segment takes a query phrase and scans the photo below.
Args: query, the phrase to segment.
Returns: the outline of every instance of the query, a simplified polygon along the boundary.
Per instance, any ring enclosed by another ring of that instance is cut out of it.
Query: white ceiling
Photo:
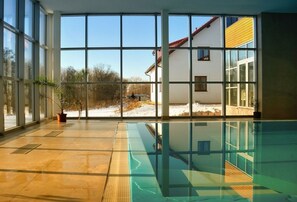
[[[297,0],[39,0],[45,9],[50,12],[55,11],[59,11],[63,14],[68,13],[152,13],[159,12],[164,9],[165,9],[172,13],[188,13],[211,14],[230,14],[255,15],[264,12],[297,13]]]

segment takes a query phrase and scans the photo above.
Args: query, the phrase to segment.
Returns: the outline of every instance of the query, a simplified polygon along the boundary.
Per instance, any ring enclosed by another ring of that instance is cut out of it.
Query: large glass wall
[[[162,80],[162,64],[160,28],[160,15],[116,15],[112,16],[100,15],[64,15],[61,19],[61,68],[62,82],[65,88],[69,85],[75,86],[79,89],[67,93],[69,105],[67,111],[70,117],[84,116],[91,117],[152,117],[161,116],[162,94],[161,84]],[[169,117],[189,117],[239,115],[241,116],[252,115],[255,96],[255,62],[254,57],[256,49],[254,35],[254,17],[244,17],[185,15],[171,15],[169,17]],[[71,94],[80,91],[78,90],[87,89],[75,97]],[[230,21],[231,18],[236,20]]]
[[[50,75],[48,75],[47,66],[47,51],[48,47],[47,46],[47,16],[45,11],[41,8],[39,14],[39,70],[38,77],[41,78],[50,78]],[[47,105],[48,101],[47,97],[48,97],[47,87],[45,86],[39,86],[39,94],[40,92],[39,101],[39,111],[40,117],[41,119],[46,117],[47,115]]]
[[[3,98],[4,104],[3,108],[4,118],[4,128],[6,129],[18,126],[17,125],[17,116],[16,118],[17,111],[17,107],[18,99],[17,101],[18,77],[19,79],[18,70],[18,55],[17,48],[18,34],[19,34],[18,30],[17,17],[17,0],[4,0],[4,13],[3,44],[3,62],[3,88],[4,94]]]
[[[0,113],[1,117],[4,121],[0,121],[0,132],[6,131],[16,127],[23,126],[39,119],[39,117],[33,115],[36,109],[34,109],[35,100],[34,87],[34,81],[36,70],[40,65],[35,63],[39,60],[38,51],[36,51],[36,47],[39,42],[37,38],[39,30],[35,29],[40,26],[33,26],[40,21],[36,19],[36,11],[39,11],[39,5],[35,1],[29,0],[22,1],[20,0],[3,0],[3,10],[0,11],[3,15],[1,15],[1,33],[3,33],[0,45],[2,57],[0,69],[0,80],[1,88],[0,92],[4,92],[0,102],[2,112]]]

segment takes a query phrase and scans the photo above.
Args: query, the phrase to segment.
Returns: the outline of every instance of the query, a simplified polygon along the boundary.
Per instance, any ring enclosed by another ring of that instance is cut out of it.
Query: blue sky
[[[114,50],[90,50],[88,53],[88,60],[89,68],[93,68],[95,66],[102,66],[109,67],[110,69],[119,73],[120,69],[120,51],[116,49],[116,47],[120,47],[120,16],[88,16],[88,47],[115,47]],[[123,16],[123,47],[155,47],[155,20],[153,16]],[[148,78],[144,73],[147,68],[154,62],[154,57],[152,54],[152,49],[146,50],[123,50],[123,74],[124,78],[135,77],[140,77],[144,80],[148,80]],[[62,17],[61,26],[61,48],[84,48],[86,43],[85,38],[85,18],[82,16],[73,16],[69,17]],[[188,16],[170,16],[169,21],[169,42],[171,42],[188,36],[189,28]],[[84,50],[72,50],[70,51],[62,51],[61,58],[61,64],[62,68],[72,66],[77,69],[81,69],[85,67],[85,54]],[[192,32],[210,19],[211,17],[192,16]],[[161,35],[160,16],[157,19],[157,41],[159,47],[161,44]]]

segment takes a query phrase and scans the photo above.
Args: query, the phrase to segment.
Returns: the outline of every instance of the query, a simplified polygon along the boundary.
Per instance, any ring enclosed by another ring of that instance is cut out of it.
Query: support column
[[[53,31],[52,29],[53,37],[53,45],[52,43],[53,58],[52,65],[53,63],[52,69],[53,75],[53,79],[54,81],[59,83],[60,81],[61,76],[60,49],[61,39],[60,35],[61,31],[60,29],[61,21],[61,16],[60,12],[56,11],[53,14]],[[53,114],[55,114],[59,112],[59,111],[58,107],[54,104],[53,105]]]
[[[53,29],[53,15],[51,14],[47,14],[46,17],[46,38],[45,45],[47,46],[46,53],[46,75],[49,80],[52,80],[53,76],[53,66],[54,68],[53,61]],[[51,104],[47,104],[47,118],[49,118],[53,117],[53,107]],[[48,89],[47,93],[47,97],[51,95]]]
[[[33,18],[34,25],[34,29],[33,31],[35,40],[38,40],[33,43],[33,62],[34,74],[34,78],[37,79],[39,78],[40,60],[39,40],[40,12],[40,3],[38,2],[34,4],[34,20]],[[34,113],[33,120],[38,121],[40,121],[40,108],[39,91],[39,87],[36,85],[34,88],[34,110],[33,108]]]
[[[4,1],[2,0],[0,0],[0,20],[1,18],[0,25],[0,54],[2,57],[3,53],[3,20],[2,22],[3,17],[3,13]],[[1,135],[4,131],[4,114],[3,110],[4,106],[4,96],[1,96],[0,99],[0,133]],[[3,77],[2,79],[3,71],[3,63],[1,59],[0,66],[0,95],[4,95],[3,84]]]
[[[168,15],[168,11],[166,10],[162,10],[161,15],[161,29],[162,37],[161,35],[162,41],[162,46],[161,50],[162,58],[162,119],[164,120],[168,120],[169,118],[169,33],[168,29],[169,25],[168,20],[169,22]]]
[[[297,104],[296,100],[297,94],[297,84],[296,80],[297,70],[297,59],[296,55],[297,49],[297,28],[296,24],[297,20],[297,14],[295,13],[290,14],[270,13],[262,13],[258,19],[258,59],[259,63],[258,72],[258,92],[259,110],[263,119],[297,119]]]
[[[24,61],[25,53],[24,55],[25,50],[24,43],[25,39],[24,37],[25,27],[24,23],[25,11],[25,1],[19,1],[18,8],[18,26],[20,33],[16,36],[18,37],[17,42],[18,49],[17,54],[17,64],[18,74],[17,76],[19,79],[16,84],[17,84],[17,90],[14,95],[15,97],[18,101],[18,103],[16,107],[17,126],[24,126],[25,124],[25,107],[24,78],[24,67],[25,63]]]

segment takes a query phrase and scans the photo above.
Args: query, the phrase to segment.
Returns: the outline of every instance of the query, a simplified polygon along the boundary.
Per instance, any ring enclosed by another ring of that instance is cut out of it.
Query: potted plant
[[[56,106],[58,106],[60,110],[60,113],[57,114],[57,120],[60,122],[66,122],[66,120],[67,114],[64,113],[64,109],[66,105],[64,89],[58,84],[53,81],[51,81],[46,78],[40,77],[40,78],[34,81],[34,83],[38,85],[42,85],[47,86],[52,88],[55,95],[55,97],[50,96],[42,94],[39,95],[47,99],[48,99],[56,104]]]

